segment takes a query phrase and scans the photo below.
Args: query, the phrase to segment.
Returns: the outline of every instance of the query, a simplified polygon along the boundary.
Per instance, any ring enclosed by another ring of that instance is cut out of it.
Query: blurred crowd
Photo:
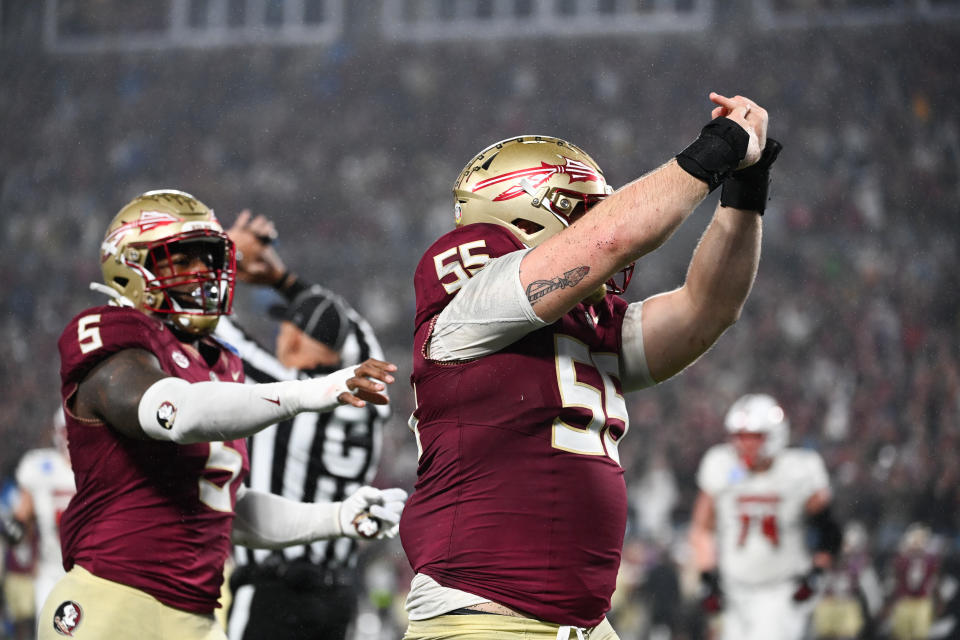
[[[524,132],[557,135],[588,149],[615,185],[664,161],[687,144],[709,117],[708,91],[748,94],[771,113],[771,133],[786,145],[775,169],[759,276],[742,318],[703,359],[672,381],[629,397],[630,433],[620,447],[633,504],[625,564],[641,572],[683,559],[682,537],[695,491],[693,478],[701,453],[723,437],[722,416],[732,400],[748,390],[774,394],[788,411],[793,444],[818,448],[831,471],[839,518],[863,522],[878,553],[891,552],[911,521],[926,522],[947,554],[960,548],[960,270],[956,217],[960,200],[960,121],[956,23],[842,30],[753,33],[746,40],[731,32],[575,40],[489,41],[410,46],[350,39],[327,48],[265,48],[60,56],[14,47],[0,55],[0,215],[0,330],[0,386],[0,475],[9,477],[24,450],[48,443],[50,410],[59,402],[57,337],[71,316],[99,299],[87,284],[100,279],[96,253],[105,225],[121,206],[143,190],[168,186],[189,191],[213,207],[227,226],[244,207],[273,217],[286,263],[343,295],[369,319],[402,375],[393,392],[396,413],[386,435],[379,485],[413,486],[417,448],[404,422],[414,399],[403,381],[410,364],[413,268],[426,246],[453,223],[451,185],[467,159],[490,142]],[[628,297],[635,300],[683,281],[683,270],[707,215],[692,216],[669,245],[639,263]],[[398,546],[369,560],[372,601],[389,610],[410,576]],[[271,293],[239,291],[237,308],[271,345],[273,327],[265,316]]]

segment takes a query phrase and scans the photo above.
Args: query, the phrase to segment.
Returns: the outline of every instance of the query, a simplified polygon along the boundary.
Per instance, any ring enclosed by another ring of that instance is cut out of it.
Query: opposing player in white
[[[694,507],[690,537],[694,562],[700,573],[704,591],[702,603],[708,613],[721,613],[721,637],[725,640],[798,640],[802,638],[812,610],[817,578],[841,545],[841,530],[830,514],[831,491],[824,462],[816,451],[787,447],[790,426],[778,402],[766,394],[747,394],[733,403],[724,422],[731,441],[711,447],[702,459],[696,480],[700,490]],[[808,548],[808,530],[815,534],[813,548]]]
[[[34,584],[36,606],[39,611],[52,587],[64,574],[61,550],[59,526],[60,517],[75,492],[75,484],[67,450],[65,426],[62,409],[58,408],[54,416],[54,435],[55,447],[32,449],[24,454],[16,470],[16,479],[20,492],[20,498],[14,510],[15,518],[27,526],[35,526],[38,539],[38,551],[36,573]]]

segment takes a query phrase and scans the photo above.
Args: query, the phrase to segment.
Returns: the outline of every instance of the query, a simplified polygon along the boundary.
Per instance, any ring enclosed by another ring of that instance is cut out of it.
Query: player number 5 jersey
[[[224,563],[229,552],[236,492],[249,468],[246,445],[243,440],[180,445],[173,442],[130,439],[103,422],[79,419],[69,410],[75,391],[90,369],[110,355],[125,349],[142,349],[155,355],[165,373],[192,382],[211,380],[243,383],[242,361],[224,347],[209,339],[204,346],[212,364],[197,350],[182,343],[159,321],[133,309],[104,306],[82,312],[68,325],[60,339],[62,392],[71,460],[75,474],[77,492],[63,516],[61,525],[64,566],[68,571],[75,563],[97,576],[145,591],[165,604],[188,611],[210,614],[217,605]]]

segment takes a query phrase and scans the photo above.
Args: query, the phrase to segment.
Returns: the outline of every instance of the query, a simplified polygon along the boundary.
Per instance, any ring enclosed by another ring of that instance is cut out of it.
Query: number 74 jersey
[[[807,571],[810,566],[810,557],[806,542],[805,504],[814,493],[829,486],[828,476],[821,456],[813,450],[790,448],[780,451],[767,471],[751,472],[745,467],[731,444],[720,444],[710,448],[702,459],[697,476],[698,487],[713,499],[715,509],[718,563],[725,580],[734,584],[755,585],[790,579]]]

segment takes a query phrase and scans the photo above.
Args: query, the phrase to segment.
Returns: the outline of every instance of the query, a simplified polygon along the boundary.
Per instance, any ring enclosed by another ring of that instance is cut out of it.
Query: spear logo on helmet
[[[105,261],[112,255],[116,253],[116,248],[119,243],[131,230],[138,229],[142,233],[164,225],[181,222],[181,219],[169,213],[153,211],[141,211],[139,218],[121,225],[107,235],[101,246],[101,262]]]
[[[514,184],[491,200],[497,202],[512,199],[520,196],[526,192],[525,185],[529,188],[536,188],[542,185],[555,175],[567,175],[570,183],[581,181],[588,182],[599,182],[603,180],[595,170],[585,163],[564,157],[564,164],[550,164],[542,161],[539,167],[532,167],[509,172],[480,181],[473,187],[472,191],[476,192],[488,187],[513,180],[522,180],[522,184]]]

